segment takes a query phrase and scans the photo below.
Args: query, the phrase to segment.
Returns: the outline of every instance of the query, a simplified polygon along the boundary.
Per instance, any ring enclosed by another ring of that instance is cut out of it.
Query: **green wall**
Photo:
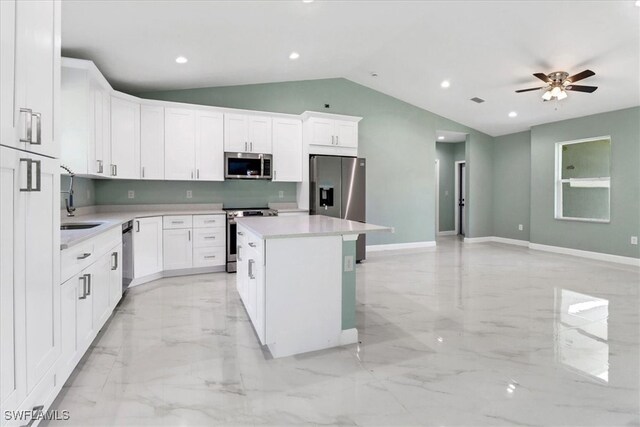
[[[162,181],[120,180],[95,180],[96,194],[96,204],[100,205],[115,204],[161,204],[184,203],[224,203],[225,207],[260,207],[265,206],[270,202],[296,202],[296,183],[279,183],[267,181],[245,181],[237,180],[220,182]],[[135,191],[135,199],[128,199],[128,190]],[[187,199],[187,190],[192,190],[192,199]],[[281,190],[283,198],[278,197]]]
[[[630,244],[630,235],[638,236],[640,231],[640,107],[632,108],[531,127],[531,223],[530,242],[632,257],[640,257],[639,246]],[[611,223],[595,223],[559,220],[554,219],[554,187],[555,143],[611,135]]]
[[[528,131],[494,138],[494,150],[493,157],[494,161],[493,178],[494,195],[493,212],[493,218],[494,236],[528,241],[530,237],[530,202],[531,132]],[[523,230],[519,232],[518,225],[523,224]]]
[[[492,231],[491,204],[491,157],[492,138],[475,130],[345,79],[339,78],[317,80],[225,87],[193,89],[136,94],[144,98],[226,107],[299,114],[307,110],[328,112],[364,117],[359,126],[359,155],[367,158],[367,222],[395,227],[395,234],[369,235],[368,244],[400,243],[435,240],[435,129],[468,133],[467,155],[468,163],[477,165],[468,172],[469,206],[469,219],[468,236],[490,236]],[[110,197],[101,197],[101,201],[107,202]],[[331,104],[327,110],[324,104]]]
[[[455,161],[464,160],[465,142],[453,143],[448,143],[436,142],[436,156],[439,161],[439,169],[440,173],[439,182],[439,231],[448,231],[455,230]]]
[[[74,177],[74,207],[81,207],[92,206],[96,204],[96,197],[95,180],[90,179],[88,178]],[[67,175],[60,175],[61,182],[60,187],[61,191],[67,191],[69,188],[70,177]],[[61,209],[65,209],[65,200],[69,196],[66,194],[61,194],[60,200],[61,206],[60,204]]]

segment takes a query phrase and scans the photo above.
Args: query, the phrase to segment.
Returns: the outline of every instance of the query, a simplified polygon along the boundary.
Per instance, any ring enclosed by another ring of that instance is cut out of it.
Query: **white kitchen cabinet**
[[[59,160],[0,146],[0,185],[2,197],[0,224],[1,263],[0,268],[2,281],[0,286],[2,298],[0,302],[3,318],[0,330],[2,343],[1,349],[3,373],[0,383],[0,390],[4,410],[12,403],[28,405],[42,403],[47,399],[50,391],[46,386],[52,377],[53,365],[60,353],[60,322],[59,205]],[[11,321],[5,313],[12,313]],[[14,372],[5,376],[4,372]],[[13,357],[7,355],[12,351]]]
[[[195,178],[194,163],[196,138],[195,131],[195,111],[189,109],[165,108],[165,179],[170,180],[191,180]]]
[[[78,352],[76,336],[76,331],[78,318],[78,310],[84,310],[85,321],[81,324],[86,325],[86,307],[81,304],[91,304],[91,300],[85,302],[83,284],[84,279],[81,272],[74,276],[70,278],[61,285],[61,300],[60,304],[61,310],[61,351],[60,360],[58,363],[57,373],[61,380],[68,377],[73,370],[79,357]]]
[[[163,234],[162,217],[148,217],[144,218],[139,218],[134,221],[133,242],[134,278],[139,278],[158,273],[163,270]]]
[[[122,298],[123,273],[122,264],[122,242],[111,250],[109,255],[110,259],[109,282],[109,302],[110,310],[113,310]]]
[[[69,167],[78,175],[101,176],[109,176],[110,153],[111,149],[110,134],[110,86],[91,61],[63,58],[62,63],[61,90],[61,163]]]
[[[259,338],[261,343],[265,344],[265,303],[264,250],[264,241],[244,227],[237,225],[237,231],[238,247],[237,278],[236,276],[238,290],[246,310]]]
[[[195,154],[194,158],[196,174],[195,178],[198,180],[215,181],[224,181],[224,118],[222,113],[210,111],[197,110],[195,114]]]
[[[179,269],[192,268],[193,264],[193,255],[192,228],[186,229],[165,229],[163,233],[163,260],[164,270],[175,270]]]
[[[164,108],[161,106],[143,104],[140,108],[140,173],[142,179],[159,180],[164,179],[165,156],[165,127]]]
[[[236,114],[225,114],[225,132],[224,151],[229,152],[248,152],[266,154],[272,153],[272,118],[268,116]]]
[[[273,118],[273,138],[272,142],[273,152],[273,181],[280,182],[302,182],[302,147],[303,143],[302,138],[302,121],[297,119]]]
[[[349,148],[358,148],[358,121],[329,118],[324,117],[309,117],[308,124],[309,145],[314,145],[340,147]]]
[[[90,293],[93,299],[92,303],[93,317],[93,324],[97,330],[104,324],[111,314],[110,299],[110,283],[112,259],[111,253],[107,253],[100,258],[90,269],[89,276],[89,287]]]
[[[111,156],[110,175],[112,178],[133,179],[138,179],[140,175],[139,167],[140,163],[140,103],[133,100],[135,98],[122,94],[115,96],[111,95]]]
[[[54,122],[57,113],[60,84],[60,1],[10,1],[1,1],[2,61],[1,71],[2,91],[2,144],[52,157],[59,157],[59,141],[54,136],[55,131]]]

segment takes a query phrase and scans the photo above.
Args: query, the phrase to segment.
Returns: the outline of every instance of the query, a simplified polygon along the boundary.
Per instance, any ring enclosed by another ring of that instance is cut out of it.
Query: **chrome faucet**
[[[69,189],[66,191],[60,191],[64,194],[68,194],[68,196],[65,200],[65,205],[67,212],[67,217],[73,217],[76,209],[73,203],[73,196],[74,192],[73,187],[73,180],[75,175],[70,168],[64,165],[59,166],[67,172],[68,172],[70,176],[70,180]]]

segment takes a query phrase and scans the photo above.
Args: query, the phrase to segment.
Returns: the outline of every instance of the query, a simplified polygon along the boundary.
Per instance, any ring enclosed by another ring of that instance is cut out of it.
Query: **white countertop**
[[[155,210],[151,211],[143,210],[139,211],[129,210],[125,212],[113,212],[91,213],[71,217],[61,216],[61,223],[101,223],[101,225],[93,228],[80,230],[61,230],[60,249],[62,250],[67,249],[77,244],[97,236],[102,233],[111,229],[120,226],[131,219],[157,216],[178,215],[199,215],[226,214],[222,209],[213,209],[179,209]]]
[[[303,237],[360,234],[372,232],[393,232],[393,228],[330,217],[322,215],[312,215],[308,216],[261,217],[255,217],[237,218],[236,222],[254,233],[264,239]]]

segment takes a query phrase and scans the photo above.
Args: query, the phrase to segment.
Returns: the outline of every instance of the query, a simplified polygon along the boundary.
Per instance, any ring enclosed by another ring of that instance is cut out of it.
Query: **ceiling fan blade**
[[[533,75],[546,83],[551,83],[552,81],[546,74],[542,73],[534,73]]]
[[[569,82],[574,83],[578,81],[592,76],[596,74],[590,70],[588,69],[569,77],[565,80],[571,81]]]
[[[519,93],[525,92],[538,90],[544,88],[542,87],[535,87],[537,88],[532,88],[517,90],[514,92]]]
[[[576,85],[569,85],[564,89],[571,91],[576,91],[580,92],[593,93],[598,87],[594,86]]]

